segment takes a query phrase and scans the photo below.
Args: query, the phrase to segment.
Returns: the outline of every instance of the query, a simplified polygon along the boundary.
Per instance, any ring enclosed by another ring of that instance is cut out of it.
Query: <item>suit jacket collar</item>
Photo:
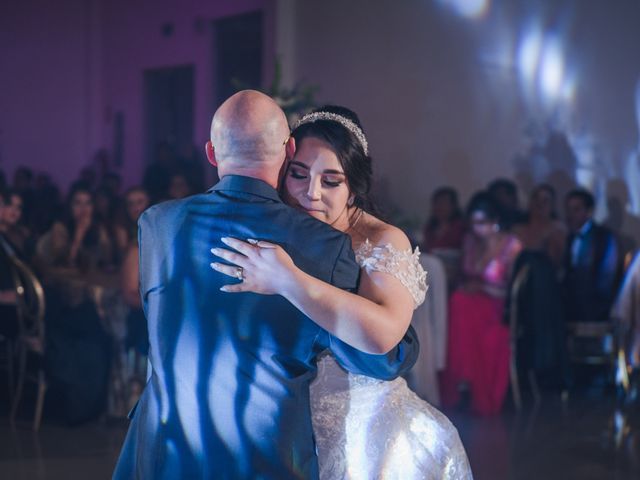
[[[277,202],[282,202],[276,190],[265,182],[255,178],[237,175],[226,175],[215,185],[208,190],[207,193],[218,192],[232,193],[231,192],[260,197]]]
[[[579,237],[584,237],[591,232],[593,225],[593,220],[589,218],[576,234]]]

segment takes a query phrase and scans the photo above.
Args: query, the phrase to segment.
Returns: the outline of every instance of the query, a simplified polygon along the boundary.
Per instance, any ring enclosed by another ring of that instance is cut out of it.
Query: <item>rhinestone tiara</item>
[[[357,124],[351,120],[341,115],[330,112],[322,111],[314,112],[304,115],[294,126],[294,130],[303,125],[309,123],[313,123],[321,120],[337,122],[352,133],[358,140],[361,144],[365,154],[368,155],[368,144],[365,136],[363,132]]]

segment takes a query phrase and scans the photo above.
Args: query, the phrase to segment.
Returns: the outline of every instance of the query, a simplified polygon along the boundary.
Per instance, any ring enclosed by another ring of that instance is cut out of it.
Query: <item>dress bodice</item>
[[[514,235],[506,234],[502,237],[500,242],[492,249],[488,251],[483,251],[478,242],[471,233],[465,239],[463,250],[463,274],[466,280],[475,280],[485,285],[502,291],[506,290],[512,265],[514,261],[521,249],[521,243]]]

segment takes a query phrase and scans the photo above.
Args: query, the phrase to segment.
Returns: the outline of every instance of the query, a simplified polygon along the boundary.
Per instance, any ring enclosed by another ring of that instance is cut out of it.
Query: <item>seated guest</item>
[[[626,362],[634,374],[636,383],[640,374],[640,263],[640,254],[636,253],[625,273],[621,287],[612,308],[612,315],[620,324],[620,330],[622,334],[624,351],[626,355]],[[640,385],[634,385],[637,389]]]
[[[189,182],[189,180],[186,174],[182,172],[176,172],[171,175],[169,180],[168,195],[169,199],[178,199],[186,197],[193,194],[194,191]]]
[[[102,184],[101,186],[111,193],[112,197],[119,199],[121,198],[122,177],[118,173],[112,172],[106,172],[102,180]]]
[[[531,195],[528,214],[526,222],[515,225],[512,232],[518,236],[525,250],[544,252],[549,258],[557,269],[561,268],[567,233],[565,225],[557,219],[555,208],[555,190],[550,185],[542,184],[534,189]]]
[[[567,379],[566,336],[562,298],[559,280],[567,234],[565,225],[558,220],[555,210],[555,190],[550,185],[542,184],[533,189],[530,199],[528,217],[526,223],[514,225],[513,232],[521,241],[524,251],[517,260],[514,271],[518,271],[522,268],[528,268],[527,280],[521,285],[518,298],[511,298],[508,304],[517,311],[517,342],[518,366],[521,371],[535,372],[542,384],[550,387],[565,386]]]
[[[151,203],[150,196],[143,187],[136,186],[129,189],[125,194],[125,214],[126,212],[124,227],[128,237],[129,245],[134,244],[137,246],[137,221],[142,212],[148,208]]]
[[[137,239],[137,219],[150,204],[150,200],[145,190],[139,187],[134,187],[127,192],[125,196],[128,220],[133,227],[129,229],[131,242],[124,260],[121,271],[121,284],[122,292],[125,302],[131,309],[127,319],[127,348],[132,348],[141,355],[146,355],[148,350],[148,344],[146,320],[142,308],[139,287],[139,263],[138,259],[139,249]]]
[[[471,394],[472,410],[482,416],[499,413],[508,387],[510,351],[509,329],[503,322],[503,312],[512,266],[521,249],[521,244],[516,237],[501,230],[498,206],[489,193],[481,192],[473,196],[467,209],[467,217],[471,232],[465,237],[463,245],[462,285],[452,295],[449,305],[449,326],[446,370],[442,374],[442,401],[445,406],[454,406],[460,401],[460,388],[467,385]]]
[[[34,193],[34,204],[39,207],[34,210],[29,218],[23,216],[27,224],[34,236],[38,237],[50,230],[61,208],[62,201],[59,189],[52,181],[49,175],[44,173],[39,173],[36,177],[36,183]]]
[[[120,282],[122,295],[125,302],[130,309],[126,320],[126,335],[124,348],[128,352],[134,352],[132,369],[128,370],[133,374],[128,382],[128,388],[127,409],[130,410],[138,399],[144,386],[146,374],[146,358],[149,349],[147,323],[142,307],[139,286],[139,252],[137,230],[137,219],[150,204],[150,199],[143,187],[132,187],[125,195],[125,199],[127,218],[127,229],[129,236],[129,246],[123,262],[120,274]]]
[[[0,192],[2,199],[3,206],[0,212],[0,230],[6,241],[10,242],[14,249],[24,255],[30,239],[30,233],[28,228],[21,223],[23,204],[22,196],[16,191],[7,191],[5,192]]]
[[[4,233],[0,231],[0,337],[11,339],[15,339],[18,334],[18,320],[16,308],[16,304],[17,296],[13,277],[11,257],[15,254],[14,248],[9,241],[5,238]],[[3,211],[6,207],[6,195],[0,195],[0,216],[3,216]]]
[[[37,250],[38,259],[45,270],[46,318],[46,345],[45,354],[50,390],[49,396],[67,422],[75,424],[94,418],[103,411],[106,403],[110,358],[111,340],[101,323],[100,310],[103,305],[96,292],[105,290],[98,287],[98,280],[92,278],[94,273],[112,269],[113,246],[104,227],[95,219],[94,200],[91,192],[86,185],[79,183],[71,187],[64,217],[54,223],[51,229],[40,241]]]
[[[566,216],[570,234],[567,241],[565,250],[563,287],[565,298],[565,309],[568,322],[584,322],[605,321],[609,320],[609,312],[615,295],[620,272],[620,263],[617,242],[613,233],[606,228],[597,224],[593,218],[595,203],[593,195],[584,189],[575,189],[566,195]]]
[[[30,220],[36,209],[36,205],[34,199],[34,190],[33,185],[34,175],[32,169],[22,165],[15,170],[13,180],[12,190],[20,194],[23,202],[23,217],[26,221],[27,224],[30,224]]]
[[[424,231],[423,244],[422,251],[429,253],[437,249],[454,249],[459,250],[462,246],[462,242],[464,234],[464,223],[462,217],[462,213],[459,206],[457,193],[452,187],[441,187],[434,192],[431,198],[431,214]]]
[[[499,178],[489,183],[486,190],[496,203],[500,216],[502,229],[509,231],[516,225],[526,221],[526,216],[524,212],[520,210],[517,186],[513,181],[503,178]]]
[[[69,195],[64,218],[54,223],[50,231],[41,240],[41,244],[38,248],[39,260],[46,265],[56,267],[70,267],[85,271],[107,268],[112,264],[114,245],[110,239],[105,227],[97,221],[94,208],[94,198],[91,192],[84,184],[80,183],[71,188]]]
[[[102,186],[96,190],[94,195],[95,207],[95,215],[97,220],[104,228],[109,238],[109,242],[116,247],[113,250],[113,256],[110,263],[114,265],[120,265],[129,244],[127,232],[123,226],[120,211],[120,201],[107,186]]]

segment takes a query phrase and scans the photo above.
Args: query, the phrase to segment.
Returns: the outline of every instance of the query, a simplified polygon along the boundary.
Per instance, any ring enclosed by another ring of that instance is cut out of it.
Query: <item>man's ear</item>
[[[292,160],[295,154],[296,148],[296,144],[294,136],[290,136],[285,144],[286,160],[285,162],[288,161]]]
[[[207,157],[209,163],[215,167],[218,167],[218,163],[215,157],[215,152],[214,147],[210,140],[205,145],[205,149]]]

